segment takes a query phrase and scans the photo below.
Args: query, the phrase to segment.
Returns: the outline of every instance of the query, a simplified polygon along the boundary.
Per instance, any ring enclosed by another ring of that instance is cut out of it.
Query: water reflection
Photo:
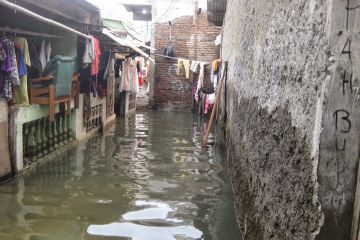
[[[155,112],[153,113],[140,113],[132,117],[120,120],[112,126],[102,135],[96,136],[68,151],[54,160],[47,162],[7,184],[0,186],[0,239],[70,239],[128,239],[164,240],[175,239],[240,239],[234,215],[231,189],[227,180],[222,154],[213,145],[204,150],[201,145],[204,122],[195,115],[184,113],[173,113]]]
[[[100,225],[91,225],[88,229],[88,233],[93,235],[108,236],[113,236],[126,237],[135,240],[162,240],[160,239],[174,240],[179,239],[176,237],[184,237],[187,239],[200,239],[202,235],[202,232],[191,226],[164,227],[159,227],[147,226],[131,223],[110,223],[112,224]]]

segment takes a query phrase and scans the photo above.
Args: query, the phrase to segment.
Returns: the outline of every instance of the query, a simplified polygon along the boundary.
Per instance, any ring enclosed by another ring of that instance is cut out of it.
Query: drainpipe
[[[51,25],[62,29],[66,31],[74,33],[77,35],[87,39],[91,39],[91,37],[87,36],[87,35],[80,32],[65,25],[48,18],[46,18],[40,15],[25,8],[7,1],[5,0],[0,0],[0,5],[1,5],[14,10],[22,13],[28,16],[38,20],[40,21]]]

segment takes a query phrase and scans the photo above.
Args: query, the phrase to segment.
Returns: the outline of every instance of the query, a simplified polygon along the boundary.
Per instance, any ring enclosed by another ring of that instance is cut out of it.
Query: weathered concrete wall
[[[325,216],[325,223],[319,236],[318,239],[349,239],[351,231],[351,227],[350,223],[354,216],[354,227],[351,239],[359,239],[358,235],[359,227],[358,223],[359,212],[353,212],[354,206],[354,195],[357,183],[357,172],[359,161],[360,152],[359,148],[360,144],[360,113],[359,109],[360,71],[359,67],[360,59],[360,43],[359,39],[360,23],[360,0],[338,1],[333,0],[331,10],[331,20],[329,38],[330,52],[332,56],[330,69],[331,73],[326,89],[324,103],[323,121],[319,157],[318,177],[320,186],[319,189],[319,196]],[[359,206],[360,198],[358,198],[355,203]]]
[[[225,130],[230,166],[230,172],[236,198],[236,204],[239,223],[248,240],[271,239],[350,239],[351,224],[359,154],[359,111],[357,106],[359,70],[354,67],[359,63],[359,37],[355,33],[359,31],[359,9],[348,12],[345,0],[294,0],[290,1],[258,0],[254,1],[236,0],[228,0],[228,4],[223,33],[223,44],[222,57],[230,63],[226,88],[226,99],[222,98],[219,122]],[[348,37],[351,41],[351,62],[347,53],[350,44],[346,44]],[[359,1],[350,1],[350,7],[359,6]],[[354,73],[350,87],[350,73]],[[347,70],[344,84],[343,77]]]
[[[1,98],[0,103],[0,154],[1,152],[0,161],[0,183],[3,181],[7,180],[11,175],[11,170],[10,153],[9,149],[8,132],[8,105],[6,100]]]

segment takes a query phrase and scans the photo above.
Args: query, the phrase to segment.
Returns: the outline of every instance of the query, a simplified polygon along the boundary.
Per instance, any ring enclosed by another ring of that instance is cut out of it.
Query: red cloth
[[[101,52],[100,49],[99,40],[95,37],[93,37],[94,49],[94,60],[91,66],[91,75],[93,76],[98,74],[100,61]]]
[[[143,86],[143,78],[142,73],[140,70],[138,76],[139,74],[139,86]]]

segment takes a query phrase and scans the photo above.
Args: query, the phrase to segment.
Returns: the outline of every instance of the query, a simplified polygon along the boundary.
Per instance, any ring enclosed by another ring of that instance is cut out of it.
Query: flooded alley
[[[204,149],[201,144],[203,135],[204,121],[198,114],[159,112],[138,113],[128,118],[117,119],[103,134],[98,134],[70,149],[56,159],[45,162],[17,177],[12,181],[0,186],[0,239],[54,240],[107,239],[157,240],[188,239],[240,239],[233,204],[233,194],[228,178],[223,154],[214,144]],[[211,143],[214,136],[210,135]]]

